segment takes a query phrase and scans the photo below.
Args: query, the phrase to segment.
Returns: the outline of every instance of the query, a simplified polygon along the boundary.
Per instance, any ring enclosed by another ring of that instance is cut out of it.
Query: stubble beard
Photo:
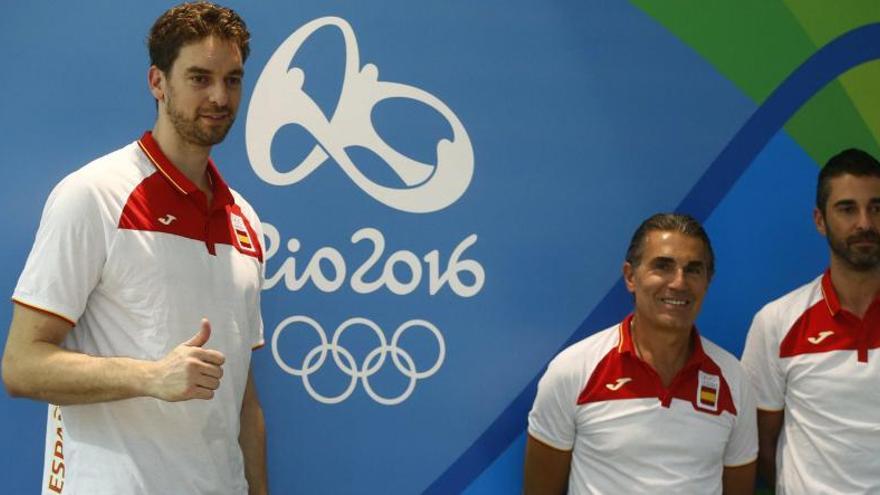
[[[829,246],[833,253],[849,267],[855,271],[860,272],[867,272],[880,267],[880,234],[873,230],[865,230],[842,239],[833,234],[831,230],[827,229],[826,235]],[[875,243],[874,248],[869,250],[863,250],[851,245],[861,241],[870,241]]]
[[[174,105],[173,93],[169,92],[166,98],[166,110],[172,125],[179,136],[185,141],[198,146],[210,147],[220,143],[224,140],[235,119],[235,114],[228,107],[217,110],[226,111],[230,113],[230,117],[225,125],[219,126],[206,126],[199,123],[198,109],[193,117],[188,117]]]

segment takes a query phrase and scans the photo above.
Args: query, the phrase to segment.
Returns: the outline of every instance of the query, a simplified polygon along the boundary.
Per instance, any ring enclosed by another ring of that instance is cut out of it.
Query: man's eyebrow
[[[184,71],[188,74],[204,75],[208,75],[212,74],[212,71],[206,68],[201,67],[197,66],[190,66]],[[244,70],[239,68],[240,69],[235,69],[226,74],[226,77],[231,76],[239,76],[239,77],[244,75]]]
[[[185,71],[186,73],[191,74],[209,74],[212,72],[208,69],[196,66],[189,66]]]
[[[648,263],[652,265],[669,264],[677,264],[677,262],[674,258],[670,257],[663,256],[659,256],[649,260]],[[706,260],[692,260],[685,263],[685,267],[694,267],[698,266],[702,267],[706,266]]]

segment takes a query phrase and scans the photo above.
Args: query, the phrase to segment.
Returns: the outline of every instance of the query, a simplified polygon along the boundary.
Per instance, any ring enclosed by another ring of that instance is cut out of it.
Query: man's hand
[[[568,483],[572,457],[572,451],[562,451],[545,444],[528,434],[527,439],[524,468],[523,495],[560,495],[568,492]]]
[[[190,339],[178,346],[157,362],[125,357],[100,357],[64,349],[61,344],[73,325],[63,318],[19,304],[14,304],[13,315],[2,363],[2,378],[9,394],[14,397],[26,397],[58,405],[87,404],[148,396],[167,401],[178,401],[194,399],[211,399],[219,386],[225,357],[219,351],[201,348],[210,339],[211,327],[207,319],[202,320],[200,331]]]
[[[784,423],[784,410],[774,411],[770,411],[758,409],[757,414],[759,447],[758,458],[758,471],[761,476],[769,488],[776,488],[776,459],[778,442]]]
[[[201,348],[210,339],[211,327],[208,319],[202,319],[200,331],[191,338],[176,347],[163,358],[155,363],[152,383],[149,392],[152,397],[167,401],[181,401],[195,399],[213,399],[215,390],[220,386],[220,380],[223,374],[222,366],[225,361],[224,355],[219,351]]]

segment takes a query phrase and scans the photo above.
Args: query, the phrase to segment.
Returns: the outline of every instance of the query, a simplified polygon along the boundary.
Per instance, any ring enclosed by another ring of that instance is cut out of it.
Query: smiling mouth
[[[687,307],[690,303],[689,299],[673,298],[661,298],[660,301],[667,305],[678,307]]]

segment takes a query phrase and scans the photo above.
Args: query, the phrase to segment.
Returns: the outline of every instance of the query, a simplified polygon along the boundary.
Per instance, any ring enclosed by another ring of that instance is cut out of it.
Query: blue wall
[[[766,301],[815,276],[825,265],[824,246],[809,220],[817,163],[780,127],[816,89],[806,84],[788,90],[793,103],[770,108],[759,123],[749,119],[773,102],[755,103],[688,45],[634,6],[620,2],[308,1],[292,2],[229,2],[247,21],[253,35],[244,99],[235,128],[213,154],[227,180],[254,204],[270,232],[263,307],[267,346],[256,352],[253,364],[268,423],[271,483],[274,493],[509,493],[518,492],[525,420],[535,380],[564,343],[616,322],[630,310],[618,283],[623,254],[633,228],[651,212],[681,209],[703,218],[715,245],[718,269],[698,324],[704,334],[738,355],[752,314]],[[91,159],[132,141],[153,124],[154,107],[146,86],[145,34],[166,3],[96,1],[83,5],[15,2],[5,7],[0,32],[9,66],[0,82],[3,207],[7,236],[0,262],[0,288],[11,294],[33,238],[43,201],[56,181]],[[34,493],[40,479],[46,405],[1,397],[0,402],[0,477],[6,493]],[[848,67],[823,67],[806,79],[835,78]],[[319,353],[321,331],[337,352]],[[9,321],[12,305],[0,306],[0,321]]]

